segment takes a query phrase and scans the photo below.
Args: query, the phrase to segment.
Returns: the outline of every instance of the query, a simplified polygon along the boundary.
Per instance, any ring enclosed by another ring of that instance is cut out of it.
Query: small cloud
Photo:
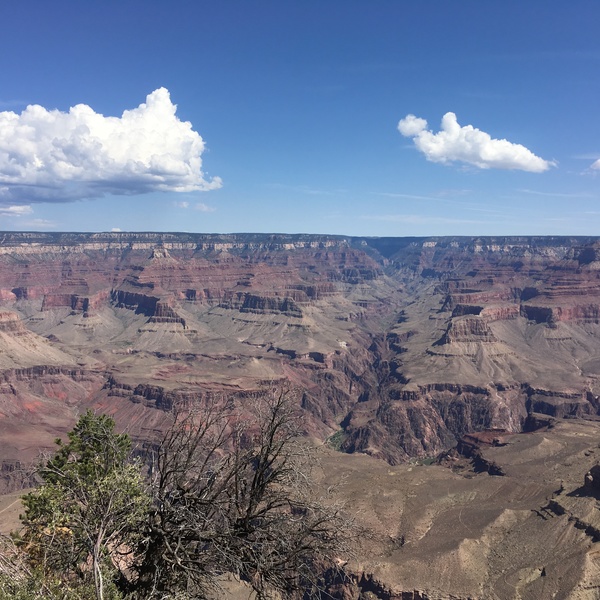
[[[403,119],[399,121],[398,125],[398,129],[401,134],[405,137],[413,137],[417,136],[426,130],[427,125],[427,121],[424,119],[416,117],[415,115],[409,114]]]
[[[57,225],[55,222],[38,218],[36,218],[22,223],[23,228],[35,230],[40,229],[53,229],[57,227]]]
[[[592,164],[590,168],[596,170],[600,170],[600,159],[598,159]]]
[[[27,205],[18,205],[14,206],[0,206],[0,216],[5,216],[20,217],[26,215],[32,214],[33,210],[31,206]]]
[[[190,203],[187,201],[176,201],[173,203],[175,207],[186,209],[188,208]]]
[[[122,231],[121,228],[116,227],[112,227],[114,228],[111,228],[111,232],[120,232]]]
[[[512,143],[504,139],[494,139],[488,134],[470,125],[460,127],[454,113],[448,111],[442,119],[441,129],[437,134],[427,129],[427,121],[410,114],[398,122],[398,130],[404,137],[412,137],[418,150],[422,152],[429,161],[445,164],[452,163],[456,161],[469,164],[482,169],[494,168],[503,169],[515,169],[533,172],[544,172],[557,163],[542,159],[520,144]]]
[[[214,212],[216,209],[203,203],[197,203],[194,205],[194,209],[201,212]]]
[[[20,115],[10,111],[0,112],[0,202],[14,204],[28,204],[32,202],[65,202],[113,194],[132,195],[154,192],[183,192],[212,190],[222,186],[221,178],[206,179],[202,170],[202,154],[205,148],[204,140],[192,127],[191,123],[179,120],[167,89],[160,88],[148,95],[145,102],[117,117],[106,117],[84,104],[76,105],[67,112],[47,109],[38,105],[30,105]]]

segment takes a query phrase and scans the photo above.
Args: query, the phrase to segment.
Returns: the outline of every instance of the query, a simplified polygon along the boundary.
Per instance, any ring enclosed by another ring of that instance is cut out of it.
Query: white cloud
[[[203,212],[214,212],[216,209],[203,203],[196,203],[194,207],[196,211],[197,210]]]
[[[416,146],[426,157],[430,161],[446,164],[458,161],[482,168],[517,169],[532,172],[543,172],[554,166],[554,162],[545,160],[535,155],[523,145],[512,143],[504,139],[494,139],[488,134],[470,125],[460,127],[454,113],[448,112],[443,116],[440,130],[437,134],[427,129],[427,121],[410,114],[398,122],[398,130],[404,137],[412,137]]]
[[[84,104],[75,105],[67,112],[46,109],[38,105],[30,105],[20,115],[10,111],[0,112],[0,202],[19,204],[34,202],[60,202],[99,197],[109,194],[130,195],[159,191],[184,192],[221,188],[221,178],[204,179],[201,156],[205,148],[204,140],[192,127],[191,123],[179,120],[167,89],[160,88],[148,95],[145,102],[136,108],[124,111],[121,117],[105,117]]]
[[[189,207],[189,201],[175,201],[174,204],[174,206],[179,208],[183,208],[185,209]]]
[[[19,217],[26,215],[32,214],[33,210],[31,206],[27,205],[16,205],[12,206],[0,206],[0,216],[4,216]]]
[[[111,232],[120,232],[122,231],[121,228],[117,227],[113,227],[112,229],[111,227]]]
[[[600,159],[598,159],[592,164],[590,168],[597,170],[600,170]]]
[[[398,129],[404,137],[413,137],[418,135],[427,128],[427,121],[424,119],[416,117],[415,115],[410,114],[398,123]]]

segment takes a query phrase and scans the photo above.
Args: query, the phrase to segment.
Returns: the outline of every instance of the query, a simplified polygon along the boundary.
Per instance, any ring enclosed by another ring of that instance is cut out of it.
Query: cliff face
[[[592,416],[598,414],[600,363],[600,242],[594,238],[357,238],[330,236],[237,234],[221,235],[136,233],[70,234],[6,233],[0,235],[0,368],[2,372],[45,367],[63,369],[49,388],[36,379],[5,377],[9,383],[0,390],[0,418],[7,419],[17,405],[22,422],[41,423],[63,401],[56,431],[66,429],[84,405],[108,410],[142,436],[159,425],[161,413],[175,403],[232,394],[242,403],[267,382],[287,380],[302,390],[307,432],[322,438],[343,428],[343,450],[366,452],[393,462],[435,454],[454,445],[463,434],[495,427],[518,432],[530,410],[558,416]],[[72,392],[73,372],[83,372],[93,384]],[[20,452],[12,441],[0,448],[10,459]],[[34,393],[35,403],[22,400]]]
[[[366,451],[397,462],[414,455],[433,454],[466,432],[495,427],[519,431],[528,412],[533,411],[565,417],[597,415],[599,348],[597,311],[600,303],[597,255],[598,240],[589,238],[441,238],[411,240],[375,240],[371,243],[388,259],[387,275],[405,284],[401,315],[387,330],[387,347],[378,348],[390,367],[378,375],[378,392],[363,406],[354,407],[346,423],[346,449]],[[417,432],[415,436],[406,436],[407,431]]]

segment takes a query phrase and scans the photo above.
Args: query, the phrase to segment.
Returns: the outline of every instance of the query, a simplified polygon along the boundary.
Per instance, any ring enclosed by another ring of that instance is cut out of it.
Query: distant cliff
[[[454,445],[463,434],[496,427],[518,432],[532,410],[560,417],[598,415],[600,404],[600,239],[588,237],[371,238],[294,234],[82,233],[40,233],[0,232],[0,344],[3,384],[0,388],[0,419],[10,419],[12,434],[0,441],[0,453],[15,459],[18,436],[32,436],[29,448],[51,444],[51,438],[71,425],[77,411],[86,405],[110,411],[142,439],[159,426],[162,412],[176,403],[231,396],[244,403],[270,382],[286,380],[301,389],[306,431],[323,439],[337,431],[342,450],[364,452],[395,462],[436,454]]]

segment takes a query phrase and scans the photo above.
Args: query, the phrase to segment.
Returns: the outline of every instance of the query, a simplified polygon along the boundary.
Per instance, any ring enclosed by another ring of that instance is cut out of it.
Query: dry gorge
[[[348,568],[353,580],[336,586],[337,597],[348,599],[456,600],[568,598],[574,600],[600,599],[600,473],[593,469],[600,459],[600,239],[571,237],[435,238],[367,238],[309,235],[145,233],[5,233],[0,234],[0,451],[2,492],[13,493],[28,483],[26,466],[70,429],[86,407],[113,415],[119,427],[141,443],[156,434],[171,406],[206,399],[234,398],[240,405],[265,391],[264,387],[286,381],[299,391],[305,432],[319,443],[330,440],[316,473],[323,485],[335,484],[369,535]]]

